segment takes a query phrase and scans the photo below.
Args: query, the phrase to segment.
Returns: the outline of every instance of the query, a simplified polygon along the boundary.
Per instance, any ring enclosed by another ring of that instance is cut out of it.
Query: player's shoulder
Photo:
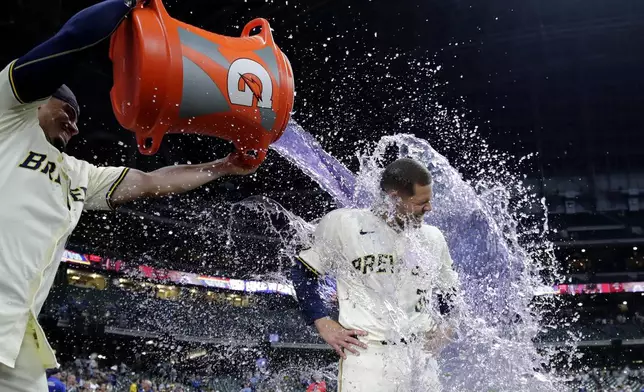
[[[349,231],[362,226],[369,218],[370,211],[350,208],[341,208],[332,211],[323,216],[318,225],[318,229],[327,232],[333,232],[337,233],[347,231]]]
[[[66,166],[68,170],[77,174],[84,175],[90,175],[93,170],[97,169],[97,167],[89,162],[72,156],[65,153],[62,154]]]
[[[442,232],[438,227],[430,225],[424,224],[423,224],[421,228],[425,236],[429,239],[433,241],[440,242],[445,242],[445,238]]]
[[[75,170],[81,170],[91,165],[88,162],[74,157],[63,152],[62,156],[65,163],[70,169]]]
[[[350,221],[360,221],[365,219],[369,219],[373,217],[373,213],[369,210],[365,209],[345,208],[339,208],[341,209],[336,209],[326,214],[322,219],[327,221],[331,221],[339,223],[347,223]]]
[[[32,120],[37,117],[37,107],[42,104],[43,100],[27,103],[22,103],[17,94],[14,87],[12,74],[13,66],[17,60],[14,60],[4,67],[0,72],[0,117],[5,118],[18,118],[22,120],[27,119]]]

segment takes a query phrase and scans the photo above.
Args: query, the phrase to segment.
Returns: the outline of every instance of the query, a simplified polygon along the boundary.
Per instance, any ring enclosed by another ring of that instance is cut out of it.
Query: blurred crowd
[[[159,299],[154,292],[133,292],[118,288],[101,291],[74,288],[67,290],[66,295],[60,297],[57,303],[45,308],[47,315],[75,329],[84,330],[103,325],[108,327],[175,336],[189,336],[195,338],[224,339],[232,335],[243,336],[246,340],[265,341],[270,336],[275,336],[279,342],[324,344],[313,327],[306,325],[298,308],[282,303],[276,299],[270,300],[247,307],[234,306],[228,303],[217,303],[193,298],[190,291],[175,300]],[[550,328],[544,328],[537,341],[548,342],[583,340],[634,339],[644,336],[644,316],[636,310],[633,314],[619,314],[612,317],[591,317],[571,325],[560,320],[549,320]],[[159,313],[165,314],[164,318],[157,317]],[[574,308],[568,317],[572,320]],[[265,321],[261,323],[256,323],[257,318]],[[281,314],[279,318],[273,316],[277,313]],[[175,320],[171,324],[166,320]]]
[[[270,336],[276,336],[278,342],[322,343],[313,329],[305,326],[298,309],[268,300],[249,307],[242,307],[193,298],[191,292],[174,300],[159,299],[154,292],[130,292],[120,288],[101,291],[71,288],[46,310],[52,318],[77,330],[86,329],[95,324],[115,328],[156,333],[161,336],[190,336],[202,338],[221,338],[232,335],[265,340]],[[161,364],[151,371],[145,371],[133,362],[134,370],[123,364],[107,368],[99,367],[97,360],[90,355],[89,359],[77,359],[72,363],[67,363],[58,373],[49,375],[68,391],[137,392],[141,391],[168,392],[333,392],[337,390],[333,376],[324,377],[318,374],[302,374],[300,370],[276,374],[261,370],[242,376],[213,376],[222,372],[208,371],[197,373],[177,370],[172,363]],[[584,340],[631,339],[644,337],[644,316],[636,310],[633,314],[620,314],[615,317],[590,317],[579,327],[553,328],[542,336],[543,341],[570,341],[571,335],[584,336]],[[592,369],[566,374],[570,392],[644,392],[644,372],[640,369]],[[262,323],[255,323],[258,318],[266,321]],[[280,317],[273,317],[278,312]]]
[[[573,391],[578,392],[644,392],[644,368],[638,368],[634,369],[627,367],[619,369],[585,369],[567,374],[568,379]]]
[[[77,359],[73,362],[65,364],[59,369],[50,369],[47,373],[50,392],[235,392],[327,392],[327,381],[322,374],[318,372],[293,374],[287,372],[277,375],[269,375],[268,371],[264,368],[248,374],[241,379],[230,376],[217,376],[209,375],[203,372],[197,373],[181,374],[169,363],[160,364],[154,371],[146,372],[134,372],[126,364],[116,365],[109,368],[100,368],[96,356],[92,355],[87,359]],[[334,383],[330,383],[332,388],[328,391],[335,390]]]
[[[550,327],[544,329],[538,337],[538,341],[543,342],[563,342],[573,340],[581,340],[585,341],[619,339],[625,340],[634,339],[640,339],[644,334],[644,317],[640,312],[636,311],[632,315],[618,314],[611,317],[602,316],[582,319],[577,319],[573,324],[550,320],[549,323]],[[574,313],[572,312],[568,315],[571,320]]]
[[[323,343],[313,328],[306,325],[298,308],[273,298],[267,299],[262,303],[247,307],[235,306],[229,303],[217,303],[193,298],[190,292],[178,298],[171,300],[157,298],[155,292],[132,292],[117,287],[102,291],[74,288],[68,288],[64,294],[48,304],[42,316],[51,318],[80,331],[86,331],[103,326],[166,335],[213,339],[224,339],[233,335],[242,336],[247,340],[265,340],[269,335],[278,336],[281,342]],[[281,314],[279,318],[273,316],[277,312]],[[263,319],[262,323],[254,322],[258,319]],[[164,313],[163,319],[157,316]],[[167,320],[175,321],[168,324]]]
[[[133,372],[125,363],[107,368],[100,368],[95,356],[90,356],[87,360],[77,359],[72,363],[67,363],[60,369],[48,371],[50,391],[57,392],[212,392],[337,392],[337,384],[329,374],[317,371],[309,372],[282,372],[278,374],[271,374],[268,369],[262,367],[240,379],[228,375],[218,377],[204,373],[181,374],[169,363],[160,364],[153,372]],[[644,392],[644,368],[632,368],[626,367],[618,369],[586,369],[571,371],[563,375],[567,382],[570,392]]]

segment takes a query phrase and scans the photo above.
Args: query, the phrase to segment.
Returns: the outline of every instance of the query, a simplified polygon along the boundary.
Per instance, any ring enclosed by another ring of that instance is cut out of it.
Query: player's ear
[[[397,191],[391,190],[384,192],[384,195],[385,203],[388,204],[393,207],[399,203],[401,199],[400,198],[400,193]]]

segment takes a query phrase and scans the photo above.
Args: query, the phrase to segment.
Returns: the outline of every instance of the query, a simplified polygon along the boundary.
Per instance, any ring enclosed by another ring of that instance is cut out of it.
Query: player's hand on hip
[[[368,332],[354,329],[346,329],[335,321],[328,318],[321,318],[315,321],[315,325],[322,339],[326,342],[336,351],[338,355],[344,359],[346,359],[345,349],[356,355],[360,355],[359,351],[355,348],[359,347],[365,349],[367,349],[367,345],[356,338],[359,336],[366,336]]]
[[[455,329],[451,326],[442,326],[430,332],[425,335],[426,340],[424,346],[425,350],[435,355],[439,355],[446,346],[451,342],[455,335]]]

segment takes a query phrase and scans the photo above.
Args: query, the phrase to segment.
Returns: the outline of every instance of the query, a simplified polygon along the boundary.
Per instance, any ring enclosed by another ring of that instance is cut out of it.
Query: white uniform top
[[[37,317],[52,285],[67,239],[77,224],[84,209],[110,209],[110,196],[127,173],[127,168],[106,167],[100,168],[62,153],[48,143],[38,121],[36,108],[44,102],[24,104],[19,102],[13,92],[10,70],[13,63],[0,72],[0,295],[0,364],[14,367],[27,326],[37,339],[39,353],[45,367],[57,367],[56,359],[37,321]]]
[[[417,229],[397,231],[369,210],[351,209],[340,209],[331,212],[322,218],[316,229],[312,248],[302,251],[298,257],[305,265],[318,274],[334,275],[337,282],[337,296],[339,304],[339,324],[348,329],[360,329],[368,332],[367,341],[395,341],[408,338],[412,335],[429,331],[435,326],[435,318],[425,305],[432,297],[432,291],[440,290],[444,292],[457,288],[458,277],[452,266],[447,244],[441,232],[435,227],[424,225]]]

